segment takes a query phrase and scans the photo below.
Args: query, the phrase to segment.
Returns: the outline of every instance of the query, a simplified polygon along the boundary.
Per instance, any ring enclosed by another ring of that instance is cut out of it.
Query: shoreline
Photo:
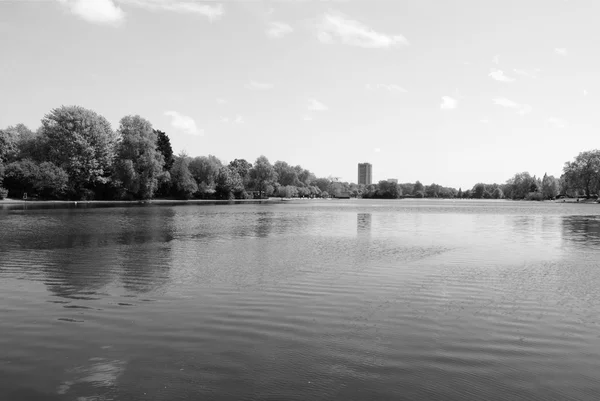
[[[81,201],[59,200],[26,200],[10,198],[0,200],[0,206],[5,205],[93,205],[158,205],[163,204],[167,205],[186,204],[232,204],[253,203],[257,204],[264,203],[282,203],[281,198],[255,199],[214,200],[198,199],[183,200],[175,199],[161,199],[139,200],[87,200]]]

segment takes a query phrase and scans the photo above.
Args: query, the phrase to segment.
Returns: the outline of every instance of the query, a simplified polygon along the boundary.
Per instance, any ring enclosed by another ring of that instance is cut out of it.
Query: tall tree
[[[150,122],[137,115],[123,117],[120,122],[120,126],[118,132],[120,136],[120,141],[117,147],[117,157],[115,168],[115,175],[129,194],[138,199],[151,199],[158,188],[159,178],[163,172],[164,159],[161,153],[156,150],[157,139]]]
[[[173,192],[175,196],[186,199],[191,198],[198,190],[198,186],[189,169],[189,165],[190,159],[183,152],[175,158],[172,168],[171,168],[170,172]]]
[[[259,156],[256,160],[250,172],[250,176],[253,182],[255,187],[259,192],[260,197],[262,198],[262,192],[269,192],[269,188],[266,187],[277,180],[277,175],[273,167],[266,156]]]
[[[581,152],[572,162],[567,162],[563,169],[565,178],[570,188],[578,189],[584,191],[586,197],[590,197],[593,193],[597,193],[600,189],[600,150],[592,150],[590,151]]]
[[[199,185],[203,184],[208,187],[214,187],[219,170],[222,166],[222,163],[216,156],[210,155],[208,157],[204,156],[196,157],[190,161],[189,167],[190,171]]]
[[[158,151],[162,154],[164,162],[163,168],[167,171],[171,170],[174,163],[174,157],[172,147],[168,136],[164,131],[154,129],[157,139],[156,146]]]
[[[542,182],[542,194],[545,199],[554,199],[558,195],[559,191],[559,181],[553,176],[549,176],[545,173]]]
[[[232,169],[228,166],[224,166],[219,169],[216,182],[216,192],[219,197],[226,199],[241,198],[245,192],[242,180],[237,171]]]
[[[249,185],[250,177],[250,170],[253,165],[244,159],[235,159],[229,163],[229,168],[237,172],[241,178],[245,188]]]
[[[421,198],[424,194],[424,188],[423,184],[419,181],[416,181],[413,187],[412,195],[419,196],[420,194]]]
[[[475,185],[472,190],[472,197],[477,199],[481,199],[484,198],[484,195],[486,191],[486,187],[485,184],[481,183],[479,183]]]
[[[99,183],[105,183],[109,177],[113,160],[116,137],[108,121],[102,116],[92,111],[79,106],[64,106],[52,110],[42,120],[41,134],[46,147],[45,158],[66,171],[69,177],[69,190],[73,196],[78,196],[83,188],[90,188]]]

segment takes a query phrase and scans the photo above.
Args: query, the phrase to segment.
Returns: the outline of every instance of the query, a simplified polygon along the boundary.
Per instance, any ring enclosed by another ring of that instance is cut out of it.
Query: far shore
[[[282,203],[294,200],[310,200],[307,198],[289,198],[272,197],[264,199],[239,199],[227,200],[193,199],[186,200],[176,199],[166,199],[162,198],[158,199],[140,200],[82,200],[78,201],[66,200],[51,200],[29,199],[26,200],[11,198],[0,199],[0,205],[16,205],[20,204],[24,205],[28,204],[45,205],[119,205],[162,204],[166,205],[187,204],[213,204],[272,203]],[[564,203],[584,203],[588,204],[593,203],[600,203],[600,199],[574,198],[563,198],[552,200],[545,200],[540,202]],[[400,198],[399,200],[464,200],[455,198],[450,199],[434,198]],[[495,199],[463,199],[466,200],[478,200],[483,201]],[[335,198],[324,198],[320,200],[339,200]],[[350,199],[357,200],[363,198],[352,198]],[[502,199],[500,200],[511,201],[511,199]],[[531,202],[538,202],[540,201],[528,201]],[[370,198],[365,200],[371,200]]]
[[[278,203],[282,201],[282,198],[255,199],[214,200],[196,199],[185,200],[177,199],[161,199],[139,200],[83,200],[79,201],[63,200],[52,200],[26,199],[28,200],[9,198],[0,200],[0,205],[29,204],[49,204],[66,205],[70,204],[74,205],[79,204],[102,205],[128,204],[132,205],[139,204],[220,204],[243,203]]]

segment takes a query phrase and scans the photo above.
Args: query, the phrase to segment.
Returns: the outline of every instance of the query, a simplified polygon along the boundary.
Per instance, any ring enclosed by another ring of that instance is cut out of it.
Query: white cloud
[[[455,109],[457,106],[458,101],[455,99],[451,97],[447,96],[442,96],[442,102],[440,105],[440,109],[444,110],[448,110]]]
[[[483,118],[479,120],[480,122],[484,124],[488,124],[489,123],[489,119],[485,118]]]
[[[514,73],[528,78],[537,79],[539,76],[540,69],[527,70],[519,69],[513,69]]]
[[[225,123],[226,124],[230,122],[230,119],[227,117],[220,117],[220,121],[221,123]]]
[[[583,95],[586,96],[587,96],[589,92],[587,91],[589,90],[584,89],[583,91]]]
[[[217,98],[216,100],[217,104],[223,105],[227,103],[227,100],[222,98]]]
[[[117,25],[125,20],[125,14],[121,8],[112,0],[58,0],[58,2],[68,9],[73,14],[89,22],[100,24]]]
[[[568,124],[566,120],[559,118],[553,117],[551,117],[546,121],[550,124],[558,128],[565,128]]]
[[[274,38],[280,38],[292,32],[293,32],[293,28],[289,24],[281,22],[270,22],[266,31],[267,36]]]
[[[491,69],[489,76],[495,80],[503,82],[513,82],[516,80],[513,78],[509,77],[505,75],[504,74],[502,70],[495,69]]]
[[[339,13],[329,12],[324,15],[318,25],[317,30],[317,37],[323,43],[340,43],[348,45],[369,48],[388,48],[407,45],[409,44],[406,38],[401,35],[389,35],[377,32],[365,25],[357,21],[350,19]]]
[[[374,90],[381,89],[386,90],[390,92],[396,92],[407,93],[408,91],[402,87],[398,85],[394,84],[366,84],[366,89],[370,90]]]
[[[166,11],[200,15],[207,18],[212,21],[220,18],[224,13],[224,7],[220,4],[205,4],[191,0],[120,0],[122,3],[147,9],[153,11]],[[93,2],[97,0],[84,0],[88,2]]]
[[[554,53],[560,56],[566,56],[567,54],[567,49],[565,48],[555,48],[554,51]]]
[[[515,109],[517,110],[518,114],[523,115],[530,113],[532,111],[532,107],[530,105],[517,103],[506,98],[496,98],[494,99],[493,100],[494,104],[499,105],[503,107]]]
[[[179,130],[189,135],[203,135],[204,131],[198,129],[195,122],[191,117],[183,115],[176,111],[166,111],[164,114],[167,116],[171,117],[171,126],[177,130]]]
[[[166,11],[200,15],[207,18],[212,21],[221,17],[224,12],[222,4],[203,4],[190,0],[56,0],[61,4],[66,7],[75,15],[89,22],[101,24],[110,24],[115,25],[123,22],[125,18],[125,14],[118,4],[142,8],[153,11]]]
[[[374,152],[376,153],[380,153],[381,151],[381,149],[379,148],[374,148]]]
[[[304,121],[312,121],[313,119],[314,118],[310,115],[304,115],[303,118]]]
[[[247,89],[252,90],[267,90],[271,89],[275,86],[274,85],[270,83],[259,82],[255,81],[252,81],[245,85],[246,90]]]
[[[245,122],[242,116],[240,115],[236,115],[235,119],[232,121],[237,124],[241,124]]]
[[[500,56],[501,55],[495,55],[492,60],[493,63],[497,65],[499,64]]]
[[[324,111],[328,110],[328,107],[319,101],[315,99],[309,99],[309,104],[308,109],[312,111]]]

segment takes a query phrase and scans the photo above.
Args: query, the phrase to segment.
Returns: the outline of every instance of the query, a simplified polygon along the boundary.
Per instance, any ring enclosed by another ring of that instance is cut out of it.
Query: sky
[[[185,151],[190,156],[214,154],[226,163],[239,157],[252,161],[262,155],[306,168],[318,175],[356,183],[358,162],[372,162],[374,182],[388,178],[467,189],[479,182],[502,183],[519,171],[560,176],[563,165],[582,151],[600,147],[600,135],[596,114],[600,101],[599,2],[571,0],[456,0],[257,1],[129,0],[0,0],[0,128],[22,123],[35,130],[49,110],[62,105],[80,105],[105,116],[116,130],[122,116],[138,114],[169,135],[175,152]]]

